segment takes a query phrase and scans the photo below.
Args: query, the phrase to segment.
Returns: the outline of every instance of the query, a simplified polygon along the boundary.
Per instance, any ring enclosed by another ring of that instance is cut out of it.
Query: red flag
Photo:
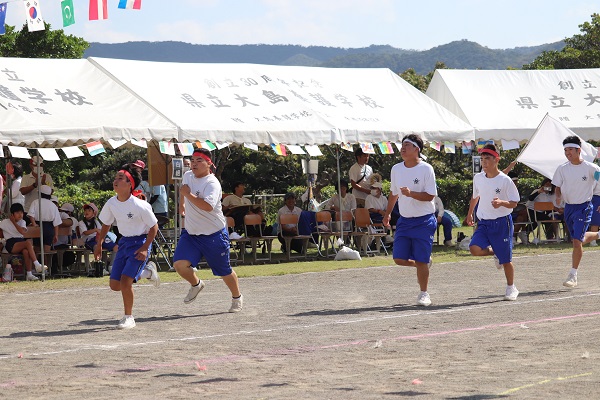
[[[89,13],[89,20],[93,20],[108,19],[107,4],[107,0],[90,0]]]

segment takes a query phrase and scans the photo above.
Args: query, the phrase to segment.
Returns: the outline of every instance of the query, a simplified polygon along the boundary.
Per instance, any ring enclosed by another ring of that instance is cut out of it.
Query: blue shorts
[[[593,211],[591,201],[586,203],[578,204],[566,204],[564,211],[564,220],[569,231],[571,238],[576,240],[583,241],[584,236],[589,227]]]
[[[480,220],[470,242],[470,246],[476,246],[485,249],[491,246],[500,264],[505,264],[512,261],[512,251],[513,245],[512,241],[514,229],[511,214],[492,220]]]
[[[191,235],[184,228],[178,242],[173,258],[174,263],[180,260],[185,260],[190,262],[192,266],[196,266],[201,260],[203,256],[215,276],[225,276],[229,275],[233,272],[230,265],[230,247],[228,231],[225,227],[224,229],[209,235]]]
[[[109,251],[113,251],[113,250],[116,245],[116,243],[111,240],[108,236],[106,236],[102,245],[102,249],[108,250]],[[85,247],[93,251],[96,245],[96,236],[92,237],[94,238],[88,239],[85,243]]]
[[[429,263],[432,251],[433,241],[437,226],[437,220],[434,214],[419,216],[421,217],[408,218],[400,216],[397,222],[393,248],[393,259],[412,260],[422,263]]]
[[[145,260],[137,260],[135,253],[146,241],[147,235],[139,235],[141,236],[123,237],[119,240],[119,247],[112,265],[112,268],[110,278],[119,281],[121,280],[121,276],[124,275],[134,279],[134,282],[138,280],[148,260],[150,253],[151,255],[152,244],[150,244],[147,252],[147,256]]]
[[[596,195],[594,195],[592,199],[592,203],[593,211],[591,220],[590,225],[593,226],[600,226],[600,211],[598,211],[598,210],[600,206],[600,196]]]

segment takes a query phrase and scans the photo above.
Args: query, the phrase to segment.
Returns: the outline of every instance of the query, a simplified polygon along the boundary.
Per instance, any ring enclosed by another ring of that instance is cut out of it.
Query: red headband
[[[128,171],[124,170],[120,170],[119,172],[121,172],[127,177],[130,182],[132,190],[132,193],[135,189],[135,184],[134,180],[132,176]]]
[[[480,154],[485,153],[489,154],[493,156],[497,159],[500,159],[500,155],[495,151],[490,149],[484,148],[482,149],[480,149],[479,152]]]
[[[213,165],[211,158],[205,154],[201,152],[194,152],[193,155],[196,155],[204,159],[209,165]]]

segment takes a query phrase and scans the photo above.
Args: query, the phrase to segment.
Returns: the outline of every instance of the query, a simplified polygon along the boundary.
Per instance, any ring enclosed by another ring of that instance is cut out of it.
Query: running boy
[[[600,174],[600,167],[582,159],[581,154],[581,139],[576,136],[569,136],[563,140],[564,153],[568,161],[558,167],[554,174],[552,182],[556,187],[556,204],[565,203],[564,220],[572,239],[573,248],[572,257],[572,267],[563,285],[571,288],[577,286],[577,272],[583,253],[583,245],[599,238],[600,232],[587,232],[592,216],[593,209],[591,202],[595,184]]]
[[[139,185],[141,178],[139,173],[126,164],[117,172],[113,184],[113,188],[116,194],[107,201],[99,214],[99,218],[102,223],[102,228],[98,234],[94,251],[95,258],[99,261],[102,251],[102,245],[111,225],[116,221],[123,236],[119,241],[119,249],[113,262],[110,277],[110,288],[114,291],[120,291],[122,295],[124,308],[124,316],[117,325],[117,329],[128,329],[136,326],[132,312],[134,301],[133,283],[142,278],[150,279],[156,287],[161,283],[155,264],[148,261],[152,243],[158,231],[157,221],[150,204],[132,195],[133,189]]]
[[[23,235],[27,231],[25,219],[23,219],[24,213],[23,205],[19,203],[13,203],[10,208],[10,218],[0,221],[0,228],[6,241],[5,247],[8,253],[13,254],[22,254],[24,260],[26,272],[26,281],[37,281],[40,279],[32,274],[32,262],[35,267],[37,272],[41,273],[43,268],[47,268],[38,262],[33,246],[32,241],[25,239]]]
[[[470,243],[470,253],[475,256],[484,256],[493,255],[498,269],[504,268],[507,285],[504,300],[513,301],[517,299],[519,292],[514,284],[514,267],[512,261],[512,240],[514,228],[511,215],[512,209],[516,207],[520,199],[518,191],[512,179],[498,169],[498,164],[500,157],[495,145],[487,144],[479,152],[481,156],[482,171],[473,177],[473,194],[466,220],[468,225],[473,226],[473,214],[475,206],[479,204],[477,208],[477,216],[479,221]]]
[[[419,286],[421,291],[417,299],[417,305],[428,306],[432,303],[427,290],[434,234],[437,228],[437,221],[435,214],[434,198],[437,194],[435,175],[432,166],[419,158],[420,153],[423,149],[423,142],[421,138],[413,133],[403,138],[400,154],[404,161],[393,166],[391,172],[390,195],[388,199],[387,207],[383,220],[383,224],[389,227],[391,211],[397,201],[400,214],[396,227],[393,249],[393,259],[397,265],[416,267]]]
[[[222,189],[220,183],[211,171],[212,163],[209,150],[203,149],[195,149],[191,159],[191,170],[184,174],[180,194],[180,213],[185,216],[185,228],[182,232],[173,257],[174,267],[178,274],[192,285],[183,303],[188,304],[195,300],[200,291],[204,288],[205,283],[197,277],[192,267],[196,265],[204,257],[215,276],[220,276],[231,292],[233,298],[229,312],[238,312],[242,310],[243,298],[240,292],[237,274],[231,269],[229,256],[230,248],[226,221],[221,208]]]

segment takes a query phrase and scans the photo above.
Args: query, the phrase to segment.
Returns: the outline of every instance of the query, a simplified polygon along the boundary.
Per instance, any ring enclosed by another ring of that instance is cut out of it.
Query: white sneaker
[[[539,238],[535,237],[532,242],[532,244],[537,245],[541,243],[541,240]]]
[[[517,235],[520,240],[521,240],[522,244],[528,244],[529,242],[528,236],[530,236],[526,233],[528,232],[520,231]]]
[[[231,306],[229,310],[230,313],[236,313],[242,311],[243,305],[243,295],[240,295],[240,297],[236,299],[237,298],[232,298],[232,302]]]
[[[130,329],[136,326],[136,324],[133,316],[124,316],[119,322],[117,326],[117,329]]]
[[[506,291],[504,298],[504,300],[511,301],[515,301],[517,298],[519,294],[519,292],[515,286],[514,285],[512,286],[507,286]]]
[[[501,264],[500,263],[498,257],[495,255],[493,255],[494,260],[496,268],[500,270],[503,269],[503,265]]]
[[[564,283],[563,281],[563,286],[572,288],[577,286],[577,276],[573,274],[569,273],[569,274],[566,281]]]
[[[35,268],[37,273],[42,273],[42,267],[44,271],[47,271],[48,269],[49,268],[45,265],[38,264]]]
[[[591,247],[597,247],[598,245],[596,241],[597,240],[594,240],[590,242],[589,245]]]
[[[33,275],[27,275],[26,280],[29,281],[39,281],[39,278]]]
[[[427,306],[431,305],[431,300],[429,294],[426,292],[421,292],[418,297],[417,299],[417,303],[416,304],[420,306]]]
[[[156,265],[153,261],[149,261],[146,265],[145,269],[148,269],[151,273],[151,277],[147,279],[149,279],[153,283],[156,288],[160,285],[160,277],[157,271],[157,269]]]
[[[199,293],[200,293],[205,286],[205,284],[201,279],[199,283],[197,286],[191,286],[187,295],[184,299],[184,304],[188,304],[194,301]]]

